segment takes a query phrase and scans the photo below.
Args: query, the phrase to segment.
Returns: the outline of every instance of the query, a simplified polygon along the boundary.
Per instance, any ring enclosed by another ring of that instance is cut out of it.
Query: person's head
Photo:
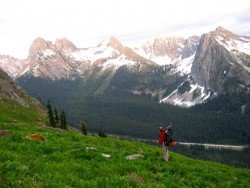
[[[163,129],[163,126],[159,126],[159,130]]]
[[[159,126],[160,131],[162,128],[163,130],[163,125],[164,127],[163,123],[160,123]]]

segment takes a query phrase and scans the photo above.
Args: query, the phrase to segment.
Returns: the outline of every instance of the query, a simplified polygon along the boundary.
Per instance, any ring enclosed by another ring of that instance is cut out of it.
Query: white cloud
[[[99,41],[112,35],[116,36],[123,42],[127,44],[158,36],[175,35],[183,35],[200,34],[215,29],[216,26],[221,25],[237,33],[249,34],[250,30],[250,26],[249,21],[243,17],[249,15],[250,9],[250,2],[243,0],[211,0],[207,1],[197,0],[184,1],[178,0],[115,0],[17,0],[1,0],[0,5],[0,53],[9,54],[16,56],[26,58],[29,46],[34,39],[39,36],[49,40],[55,40],[55,38],[66,37],[73,41],[78,47],[84,47],[97,44]]]

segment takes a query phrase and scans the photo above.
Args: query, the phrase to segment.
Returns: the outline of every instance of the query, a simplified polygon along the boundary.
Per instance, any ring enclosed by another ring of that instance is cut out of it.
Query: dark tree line
[[[80,124],[80,131],[81,131],[83,135],[87,135],[87,132],[86,123],[81,121]]]
[[[156,138],[158,134],[158,125],[160,121],[167,125],[170,121],[174,123],[175,137],[178,141],[218,143],[223,144],[250,144],[250,130],[248,126],[250,125],[250,100],[249,95],[243,95],[235,94],[219,96],[208,102],[189,109],[185,109],[167,104],[159,104],[147,96],[141,95],[132,95],[127,88],[132,88],[141,82],[147,82],[147,81],[125,70],[118,70],[122,73],[115,75],[109,83],[110,87],[104,88],[104,94],[100,89],[97,96],[93,92],[102,85],[101,80],[93,80],[85,85],[79,80],[59,80],[53,81],[40,78],[24,78],[18,80],[28,93],[36,97],[41,96],[44,101],[51,99],[56,107],[64,108],[68,119],[74,127],[79,127],[79,123],[83,118],[87,124],[90,131],[98,133],[101,127],[107,133],[122,134],[137,137],[152,138]],[[147,83],[147,86],[153,87],[156,83],[152,82]],[[164,79],[167,83],[167,80],[175,80],[174,76],[168,79]],[[172,88],[177,88],[174,84]],[[165,84],[170,87],[169,83]],[[242,110],[244,106],[244,114]]]
[[[67,130],[67,121],[65,112],[62,110],[60,114],[60,116],[58,116],[57,110],[55,107],[54,112],[53,114],[52,106],[49,100],[46,106],[47,110],[47,111],[49,122],[49,126],[54,127],[56,127]]]

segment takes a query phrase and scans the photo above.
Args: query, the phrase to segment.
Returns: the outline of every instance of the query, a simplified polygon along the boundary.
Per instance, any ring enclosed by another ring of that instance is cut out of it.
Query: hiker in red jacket
[[[167,161],[169,160],[169,155],[167,147],[166,147],[164,142],[166,138],[165,130],[162,124],[160,124],[159,128],[160,132],[158,142],[159,144],[162,148],[164,156],[164,160]]]

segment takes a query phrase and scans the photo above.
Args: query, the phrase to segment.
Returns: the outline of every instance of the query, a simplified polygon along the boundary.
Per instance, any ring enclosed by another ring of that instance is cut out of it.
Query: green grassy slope
[[[40,124],[46,121],[46,116],[42,110],[38,108],[32,107],[25,107],[19,104],[15,101],[7,99],[0,98],[0,123],[9,123],[17,121],[19,123],[27,123],[31,125]]]
[[[0,100],[0,130],[7,129],[11,132],[9,137],[0,137],[0,187],[103,187],[177,187],[249,187],[250,179],[250,171],[246,169],[235,168],[217,163],[195,160],[174,153],[170,153],[170,161],[165,163],[162,159],[162,153],[159,147],[151,146],[137,142],[132,142],[110,138],[104,138],[88,136],[84,136],[74,130],[66,131],[50,128],[42,125],[45,119],[44,115],[34,110],[23,107],[11,101],[5,100]],[[38,133],[42,135],[46,138],[46,142],[30,141],[25,137],[32,133]],[[126,160],[125,156],[139,153],[145,156],[143,158],[132,161]],[[86,147],[94,147],[98,150],[87,150]],[[102,156],[103,153],[111,156],[109,159]]]

